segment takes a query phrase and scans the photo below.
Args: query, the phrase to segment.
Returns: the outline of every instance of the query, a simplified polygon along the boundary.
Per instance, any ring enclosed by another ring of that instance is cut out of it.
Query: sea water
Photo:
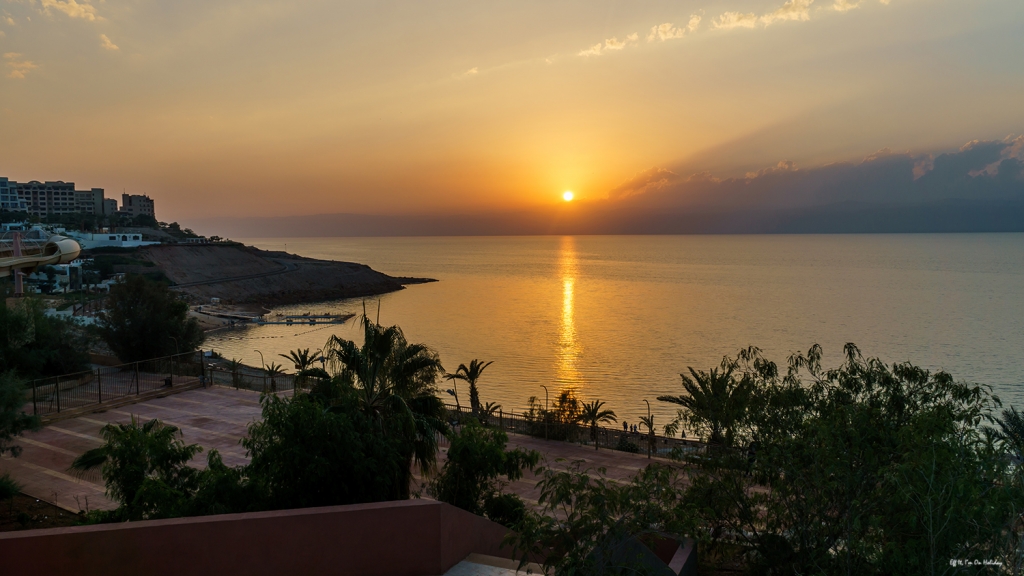
[[[482,401],[500,403],[505,410],[521,411],[531,396],[553,398],[567,387],[586,400],[599,399],[632,424],[650,408],[660,428],[674,413],[673,406],[656,401],[657,396],[682,394],[679,374],[689,368],[710,369],[745,346],[756,346],[782,367],[790,355],[818,343],[824,347],[827,365],[839,364],[845,343],[856,343],[865,355],[949,371],[958,379],[991,385],[1006,404],[1024,405],[1024,234],[951,234],[947,235],[825,235],[344,238],[239,239],[249,245],[316,258],[360,262],[391,275],[435,278],[437,283],[418,285],[382,297],[280,307],[274,313],[364,312],[384,324],[399,324],[409,340],[433,347],[449,372],[475,358],[493,362],[480,380]],[[211,333],[205,347],[258,366],[263,357],[291,366],[277,355],[298,348],[320,349],[331,335],[359,341],[359,326],[353,320],[343,325],[273,325],[248,327]],[[459,387],[460,401],[468,404],[468,389]]]

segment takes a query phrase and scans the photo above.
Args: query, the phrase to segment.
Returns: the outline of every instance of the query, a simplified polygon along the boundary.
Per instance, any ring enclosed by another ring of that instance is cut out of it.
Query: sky
[[[960,151],[974,141],[997,143],[1012,151],[1024,129],[1024,3],[1019,0],[826,0],[378,1],[0,0],[0,175],[16,180],[58,180],[153,196],[161,221],[345,213],[400,215],[557,210],[563,191],[572,189],[581,205],[629,197],[650,174],[670,173],[673,185],[703,173],[723,181],[767,169],[815,171],[838,163],[856,165],[883,152],[925,160]]]

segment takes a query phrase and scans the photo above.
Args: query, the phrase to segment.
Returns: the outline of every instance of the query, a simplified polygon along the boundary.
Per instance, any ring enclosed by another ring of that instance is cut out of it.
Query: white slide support
[[[76,259],[81,251],[80,245],[74,240],[61,236],[53,236],[40,246],[36,247],[22,247],[18,250],[14,250],[12,246],[0,246],[0,277],[10,276],[16,270],[27,272],[34,271],[42,266],[68,263]],[[15,255],[19,250],[22,255]]]

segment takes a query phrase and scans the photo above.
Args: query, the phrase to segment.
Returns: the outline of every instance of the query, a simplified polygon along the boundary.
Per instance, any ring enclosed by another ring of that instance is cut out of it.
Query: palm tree
[[[417,464],[425,475],[436,465],[438,435],[447,433],[445,405],[437,395],[436,380],[444,371],[437,354],[425,345],[408,343],[399,326],[383,327],[363,316],[364,341],[361,347],[352,342],[332,336],[325,347],[330,372],[335,376],[352,382],[356,388],[362,410],[378,425],[382,435],[399,437],[406,463],[400,469],[397,498],[407,499],[410,494],[409,488],[413,463]]]
[[[1016,464],[1024,463],[1024,413],[1020,412],[1014,407],[1003,410],[1001,418],[996,418],[995,421],[998,427],[994,432],[995,437],[1002,442],[1005,448],[1010,451],[1011,455],[1014,459]]]
[[[708,372],[689,369],[691,376],[680,374],[686,395],[674,396],[658,396],[659,401],[673,403],[683,407],[678,413],[678,419],[688,422],[691,428],[708,430],[710,444],[725,445],[731,444],[735,426],[743,419],[752,391],[748,379],[737,380],[732,377],[733,367],[728,367],[720,373],[717,368]]]
[[[640,417],[640,423],[648,428],[648,457],[651,457],[652,452],[656,450],[656,442],[654,418],[655,417],[651,415]]]
[[[282,357],[292,361],[296,371],[295,384],[297,388],[304,385],[307,379],[306,372],[316,361],[320,354],[320,350],[311,353],[309,348],[292,350],[287,354],[278,354]]]
[[[236,358],[232,358],[228,363],[228,368],[231,375],[231,381],[236,390],[239,389],[241,382],[241,372],[242,362]]]
[[[483,372],[494,361],[489,361],[485,363],[477,359],[473,359],[470,363],[468,367],[464,364],[460,364],[456,371],[452,376],[456,379],[464,380],[469,383],[471,408],[474,414],[479,413],[481,406],[477,382]]]
[[[285,373],[283,366],[272,361],[269,365],[265,365],[264,368],[266,375],[269,379],[269,390],[272,394],[277,391],[276,377]]]
[[[280,354],[278,355],[293,362],[297,372],[303,371],[309,368],[316,361],[317,351],[311,354],[309,348],[304,349],[298,349],[290,351],[288,354]]]
[[[596,451],[598,448],[598,428],[600,423],[608,423],[617,421],[614,411],[607,409],[603,409],[605,401],[595,400],[582,405],[582,414],[581,419],[585,424],[589,424],[591,437],[594,442]]]

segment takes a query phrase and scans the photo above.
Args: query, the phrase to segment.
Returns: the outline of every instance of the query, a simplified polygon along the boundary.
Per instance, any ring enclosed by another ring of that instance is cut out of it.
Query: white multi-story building
[[[88,190],[76,190],[73,182],[56,181],[19,183],[0,176],[0,210],[24,212],[41,217],[64,214],[81,213],[108,216],[119,214],[126,214],[130,216],[147,215],[155,218],[154,201],[147,196],[123,194],[123,207],[118,211],[117,199],[105,198],[105,191],[101,188],[92,188]]]

